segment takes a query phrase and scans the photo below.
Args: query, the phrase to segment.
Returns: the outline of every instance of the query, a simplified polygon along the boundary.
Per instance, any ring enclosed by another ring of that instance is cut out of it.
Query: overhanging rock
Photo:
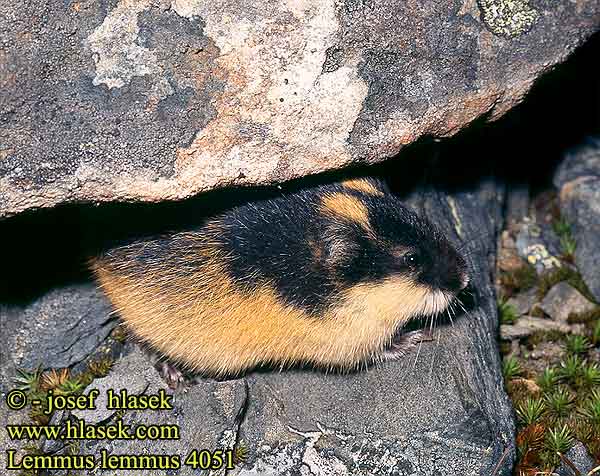
[[[8,216],[33,208],[53,206],[62,202],[179,199],[219,186],[274,183],[356,162],[376,162],[391,156],[423,135],[449,136],[483,114],[490,119],[497,118],[521,100],[536,78],[567,56],[600,25],[597,1],[541,2],[494,0],[419,3],[373,0],[280,2],[272,1],[247,2],[184,0],[128,0],[101,2],[4,2],[0,25],[0,216]]]

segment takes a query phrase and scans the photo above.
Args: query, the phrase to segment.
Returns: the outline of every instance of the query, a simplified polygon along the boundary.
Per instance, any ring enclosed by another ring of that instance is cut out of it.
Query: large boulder
[[[131,200],[156,201],[181,198],[224,185],[273,183],[359,161],[375,162],[396,154],[401,148],[423,136],[450,136],[481,115],[494,120],[520,101],[538,77],[567,56],[600,25],[600,13],[595,0],[575,0],[567,2],[530,2],[526,0],[479,0],[415,3],[390,0],[329,0],[240,2],[188,0],[18,1],[2,3],[0,31],[0,217],[65,202]]]

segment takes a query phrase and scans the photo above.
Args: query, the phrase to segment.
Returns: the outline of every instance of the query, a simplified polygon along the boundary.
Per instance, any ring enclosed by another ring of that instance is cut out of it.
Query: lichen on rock
[[[539,12],[529,5],[529,0],[478,0],[483,22],[490,31],[496,35],[511,38],[517,37],[531,30],[539,17]]]

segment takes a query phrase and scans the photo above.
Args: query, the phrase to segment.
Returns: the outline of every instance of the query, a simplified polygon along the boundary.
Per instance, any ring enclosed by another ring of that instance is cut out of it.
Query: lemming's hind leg
[[[397,360],[405,356],[415,350],[421,342],[434,340],[429,332],[424,330],[415,330],[398,336],[393,340],[389,348],[384,351],[382,361],[392,361]]]

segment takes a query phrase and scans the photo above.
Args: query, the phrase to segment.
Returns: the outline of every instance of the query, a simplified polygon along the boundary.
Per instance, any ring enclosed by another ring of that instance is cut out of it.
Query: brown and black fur
[[[381,182],[369,179],[357,179],[301,191],[266,200],[248,203],[209,219],[197,229],[130,243],[110,250],[92,260],[91,266],[101,286],[120,315],[137,336],[167,357],[189,371],[218,376],[235,374],[262,364],[285,367],[298,363],[307,363],[326,368],[352,369],[363,363],[401,356],[417,339],[414,335],[391,342],[402,326],[413,318],[442,311],[467,282],[465,262],[436,227],[407,209]]]

